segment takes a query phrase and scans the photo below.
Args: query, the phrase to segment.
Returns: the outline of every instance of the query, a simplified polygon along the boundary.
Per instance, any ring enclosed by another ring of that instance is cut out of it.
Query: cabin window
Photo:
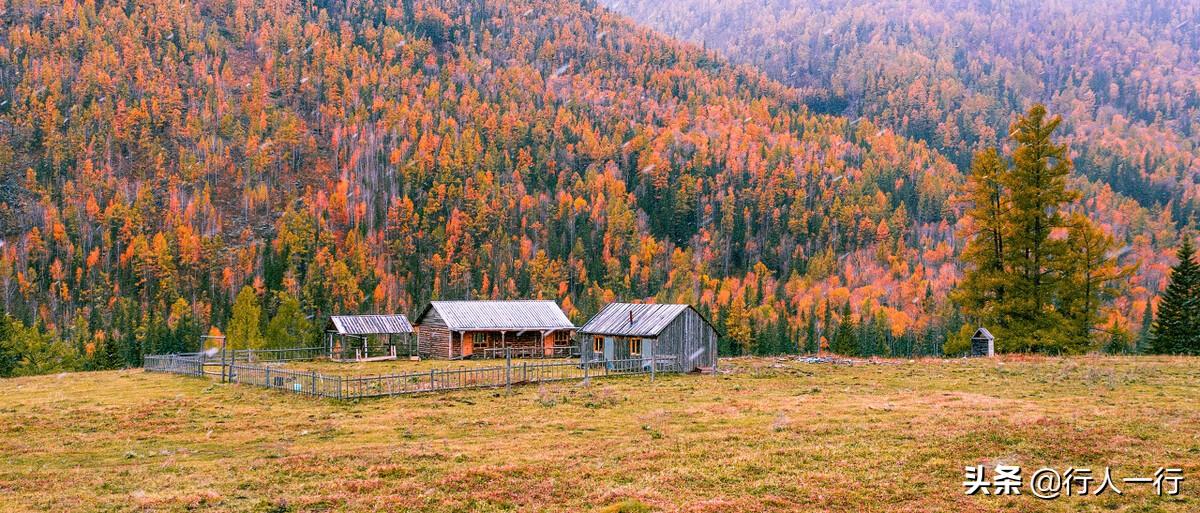
[[[629,352],[631,356],[641,356],[642,342],[640,338],[628,338],[628,344]]]
[[[593,339],[593,347],[592,349],[594,353],[602,353],[604,350],[604,337],[600,336],[595,336]]]

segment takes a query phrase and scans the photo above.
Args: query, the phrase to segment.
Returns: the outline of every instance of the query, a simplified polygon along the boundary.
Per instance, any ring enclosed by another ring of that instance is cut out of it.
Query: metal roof
[[[542,300],[481,300],[479,301],[432,301],[417,318],[418,325],[431,309],[435,308],[450,330],[501,330],[510,331],[535,330],[576,329],[573,324],[554,301]]]
[[[657,336],[682,313],[693,307],[685,304],[654,304],[612,303],[591,318],[579,331],[583,333],[622,336],[641,336],[652,337]]]
[[[980,327],[975,333],[972,338],[983,338],[991,340],[995,338],[986,328]]]
[[[400,313],[392,315],[364,315],[330,316],[330,324],[325,331],[334,331],[343,335],[368,335],[413,333],[413,328],[406,317]]]

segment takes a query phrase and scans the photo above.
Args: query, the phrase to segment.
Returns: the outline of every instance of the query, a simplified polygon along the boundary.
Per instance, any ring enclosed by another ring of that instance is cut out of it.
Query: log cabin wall
[[[436,309],[432,309],[422,318],[418,331],[418,351],[421,356],[427,358],[445,358],[451,356],[451,334],[445,322],[438,313]]]

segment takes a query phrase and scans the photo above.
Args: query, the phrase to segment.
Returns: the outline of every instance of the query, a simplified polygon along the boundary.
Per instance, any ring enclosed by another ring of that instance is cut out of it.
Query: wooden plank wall
[[[418,331],[418,351],[422,357],[431,358],[445,358],[450,354],[451,334],[446,324],[435,309],[430,309],[429,313],[422,319]]]
[[[690,372],[699,367],[714,367],[716,363],[717,337],[715,330],[711,327],[692,309],[687,309],[680,315],[660,333],[655,348],[658,355],[669,355],[676,356],[682,372]],[[691,359],[692,355],[698,355],[695,359]]]

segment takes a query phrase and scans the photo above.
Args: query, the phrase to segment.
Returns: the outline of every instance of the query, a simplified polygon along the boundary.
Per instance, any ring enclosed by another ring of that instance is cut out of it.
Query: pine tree
[[[846,356],[854,356],[858,355],[858,345],[856,339],[856,328],[851,316],[851,309],[848,301],[843,306],[839,315],[838,326],[830,344],[830,350],[835,353]]]
[[[1143,310],[1141,325],[1136,342],[1135,354],[1146,354],[1152,352],[1152,347],[1151,345],[1154,320],[1152,302],[1148,300]]]
[[[1200,354],[1200,297],[1200,268],[1194,258],[1194,250],[1190,235],[1184,235],[1183,242],[1177,253],[1179,263],[1172,268],[1169,284],[1160,301],[1156,318],[1151,330],[1151,350],[1156,353],[1165,354]]]

